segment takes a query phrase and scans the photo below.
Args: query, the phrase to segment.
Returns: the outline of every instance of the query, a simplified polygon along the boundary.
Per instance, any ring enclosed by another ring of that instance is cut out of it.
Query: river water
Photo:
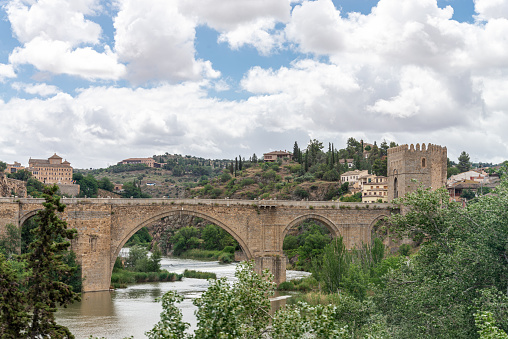
[[[154,300],[170,290],[174,290],[183,295],[185,299],[178,305],[182,312],[184,321],[191,324],[190,332],[196,328],[196,319],[193,313],[197,308],[192,304],[192,300],[200,296],[208,287],[208,281],[201,279],[183,278],[183,281],[148,283],[131,285],[127,288],[108,292],[93,292],[83,294],[81,302],[73,304],[64,309],[60,309],[56,314],[57,323],[67,326],[77,339],[87,338],[91,335],[98,337],[105,337],[109,339],[118,339],[132,336],[136,338],[146,338],[144,333],[152,328],[159,320],[159,316],[162,309],[161,304]],[[187,259],[163,258],[161,262],[161,267],[171,272],[182,273],[185,269],[216,273],[218,278],[225,277],[229,280],[235,280],[234,276],[236,264],[223,264],[216,262],[202,261]],[[287,271],[287,280],[299,278],[309,274],[307,272]],[[272,300],[272,308],[277,308],[279,304],[285,302],[283,297]]]

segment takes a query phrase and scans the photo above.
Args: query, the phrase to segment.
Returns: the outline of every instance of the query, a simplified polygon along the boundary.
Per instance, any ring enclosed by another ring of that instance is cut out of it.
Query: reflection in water
[[[81,302],[72,304],[65,309],[61,309],[56,313],[57,322],[68,327],[77,339],[87,338],[91,335],[111,339],[117,339],[132,336],[136,339],[147,337],[143,334],[152,328],[159,320],[159,316],[163,307],[154,300],[170,290],[174,290],[185,296],[184,301],[178,305],[182,312],[184,321],[191,324],[190,332],[196,329],[196,320],[194,312],[197,308],[192,304],[192,299],[199,297],[208,287],[208,281],[200,279],[185,278],[181,281],[137,284],[111,292],[92,292],[83,294]],[[186,269],[217,273],[217,277],[225,277],[229,280],[235,280],[234,276],[236,264],[221,264],[217,262],[207,262],[185,259],[164,258],[161,262],[163,268],[171,272],[182,273]],[[281,297],[275,296],[272,301],[272,312],[284,305],[287,297]],[[304,272],[287,271],[288,279],[293,279],[309,274]]]

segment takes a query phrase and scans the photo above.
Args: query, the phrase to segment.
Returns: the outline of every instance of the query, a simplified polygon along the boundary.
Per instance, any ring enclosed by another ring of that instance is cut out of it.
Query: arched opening
[[[297,218],[287,225],[282,234],[283,241],[281,250],[287,258],[287,269],[292,270],[296,270],[311,271],[312,261],[320,256],[325,246],[331,242],[333,238],[339,235],[338,228],[328,219],[322,216],[313,214],[309,214]]]
[[[394,179],[393,189],[394,195],[394,199],[397,198],[398,198],[398,179],[396,176]]]
[[[126,244],[135,245],[139,239],[149,234],[150,238],[149,244],[143,244],[152,252],[147,256],[151,258],[156,250],[162,258],[178,260],[179,259],[192,259],[200,261],[218,261],[222,263],[229,263],[235,261],[250,259],[252,257],[244,242],[231,230],[227,226],[215,219],[199,212],[180,210],[176,211],[172,210],[152,217],[140,223],[129,232],[116,247],[111,265],[112,272],[120,267],[119,257],[123,264],[121,268],[128,268],[132,270],[138,270],[143,268],[134,262],[136,256],[131,253],[133,246],[128,250],[122,250]],[[136,255],[140,252],[136,245]],[[115,274],[111,283],[115,284]],[[170,271],[167,267],[161,267]],[[146,250],[144,255],[146,258]]]
[[[427,159],[423,158],[421,160],[421,167],[424,168],[426,167],[426,160]]]
[[[36,240],[36,234],[32,231],[40,226],[36,216],[39,210],[34,210],[24,215],[20,220],[20,225],[16,235],[20,237],[17,240],[18,252],[25,255],[31,251],[30,244]],[[71,274],[60,277],[60,281],[70,286],[74,292],[79,293],[82,291],[82,280],[81,265],[77,262],[76,255],[71,246],[66,251],[57,253],[62,255],[60,260],[65,264],[74,269]]]

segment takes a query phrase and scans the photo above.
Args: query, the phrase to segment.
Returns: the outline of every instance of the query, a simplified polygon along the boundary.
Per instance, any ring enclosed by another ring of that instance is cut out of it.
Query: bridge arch
[[[43,210],[42,208],[40,209],[32,210],[20,216],[18,223],[18,227],[20,227],[21,228],[26,221],[31,218],[35,216],[39,211]]]
[[[113,268],[114,263],[119,254],[121,249],[130,238],[140,229],[146,226],[148,226],[156,222],[165,217],[179,214],[182,215],[188,215],[201,218],[207,220],[216,225],[220,227],[226,231],[237,241],[247,257],[249,259],[254,258],[250,250],[243,239],[227,225],[219,220],[204,213],[186,209],[182,209],[178,210],[166,211],[152,216],[145,220],[141,222],[131,229],[123,239],[116,245],[115,249],[111,258],[111,268]]]
[[[307,213],[309,214],[302,215],[294,219],[289,223],[287,224],[281,235],[282,242],[279,244],[281,252],[283,245],[283,241],[291,228],[303,222],[304,221],[309,219],[318,221],[325,225],[327,229],[331,232],[333,239],[340,235],[340,228],[332,221],[328,218],[319,214],[313,213]]]

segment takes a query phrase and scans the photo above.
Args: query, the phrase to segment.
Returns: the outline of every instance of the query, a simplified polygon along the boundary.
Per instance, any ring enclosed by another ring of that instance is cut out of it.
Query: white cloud
[[[502,18],[508,18],[508,3],[504,0],[474,0],[476,14],[478,12],[477,19],[482,20],[486,20]]]
[[[274,48],[279,47],[283,44],[284,38],[281,33],[274,32],[274,30],[276,23],[274,19],[263,19],[265,18],[241,25],[235,29],[220,34],[218,41],[228,43],[232,49],[238,49],[245,45],[253,45],[259,52],[259,53],[266,56],[270,54]]]
[[[343,48],[344,41],[344,30],[340,16],[340,12],[336,10],[331,0],[319,0],[315,1],[306,1],[294,8],[291,20],[286,27],[286,34],[289,40],[296,42],[301,50],[306,53],[314,53],[323,54],[336,52]]]
[[[0,82],[2,82],[7,78],[15,78],[16,76],[16,74],[12,65],[5,64],[1,64],[0,62]]]
[[[29,94],[39,95],[40,96],[44,96],[42,97],[53,95],[59,93],[60,91],[57,86],[48,85],[44,83],[36,84],[14,83],[13,82],[12,87],[17,90],[22,90]]]
[[[205,23],[220,32],[234,30],[243,25],[256,21],[261,18],[271,18],[281,22],[285,22],[289,19],[290,9],[290,2],[287,0],[259,0],[255,1],[249,0],[180,0],[180,6],[182,13],[191,16],[195,16],[201,23]]]
[[[44,39],[64,41],[74,46],[81,43],[90,43],[94,44],[98,43],[102,30],[100,25],[84,18],[85,14],[92,14],[99,9],[98,0],[79,0],[75,1],[59,0],[43,0],[26,2],[21,0],[12,0],[6,4],[6,10],[14,32],[18,40],[23,43],[27,43],[38,37],[43,37]]]
[[[143,83],[149,81],[175,81],[198,80],[204,77],[218,77],[219,73],[215,71],[209,61],[196,60],[194,44],[195,34],[195,22],[179,13],[176,2],[160,0],[150,0],[141,2],[132,0],[120,0],[119,5],[119,11],[117,16],[114,20],[116,50],[121,61],[127,63],[127,78],[135,83]]]
[[[281,34],[275,28],[276,24],[280,22],[285,23],[290,18],[290,2],[287,0],[261,0],[257,1],[245,0],[185,0],[180,2],[179,6],[182,13],[190,17],[195,17],[200,24],[205,24],[214,29],[220,32],[219,42],[224,42],[229,44],[230,48],[237,49],[245,45],[250,45],[257,49],[261,55],[268,55],[282,44],[283,38]]]
[[[48,40],[37,37],[29,42],[23,47],[16,47],[8,59],[13,65],[24,64],[31,64],[41,71],[48,71],[57,74],[67,74],[79,76],[88,79],[110,79],[115,80],[121,78],[125,72],[125,66],[117,62],[117,56],[106,46],[104,53],[99,53],[89,47],[72,49],[70,44],[62,41]]]

